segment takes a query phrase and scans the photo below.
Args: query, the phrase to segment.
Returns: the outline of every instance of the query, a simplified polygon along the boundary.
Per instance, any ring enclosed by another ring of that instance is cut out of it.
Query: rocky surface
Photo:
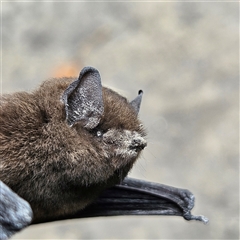
[[[239,144],[239,97],[239,15],[237,2],[139,2],[32,2],[2,2],[2,93],[24,90],[32,90],[47,78],[65,75],[77,75],[81,68],[88,65],[96,67],[101,73],[103,84],[112,87],[130,99],[135,97],[139,89],[143,89],[144,95],[140,116],[148,131],[148,145],[141,158],[129,176],[189,189],[195,194],[196,204],[193,213],[206,215],[211,222],[206,226],[198,222],[188,222],[178,217],[121,217],[86,219],[58,222],[28,227],[12,239],[122,239],[239,239],[239,164],[238,160]]]

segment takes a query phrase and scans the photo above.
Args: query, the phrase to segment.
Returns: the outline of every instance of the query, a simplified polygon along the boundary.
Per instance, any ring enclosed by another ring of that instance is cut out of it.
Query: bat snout
[[[145,139],[141,137],[137,138],[136,138],[132,140],[130,147],[131,150],[135,150],[135,151],[139,152],[144,149],[147,145],[147,143]]]

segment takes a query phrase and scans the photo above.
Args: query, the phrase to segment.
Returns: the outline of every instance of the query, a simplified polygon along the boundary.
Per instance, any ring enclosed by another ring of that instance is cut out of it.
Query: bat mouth
[[[143,150],[146,146],[145,144],[145,146],[141,145],[142,146],[131,146],[130,145],[129,150],[134,151],[137,153]]]

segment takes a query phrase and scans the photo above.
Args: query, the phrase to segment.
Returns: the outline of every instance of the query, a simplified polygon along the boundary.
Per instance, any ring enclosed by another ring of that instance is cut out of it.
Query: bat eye
[[[102,131],[98,130],[96,133],[97,137],[101,137],[103,135]]]

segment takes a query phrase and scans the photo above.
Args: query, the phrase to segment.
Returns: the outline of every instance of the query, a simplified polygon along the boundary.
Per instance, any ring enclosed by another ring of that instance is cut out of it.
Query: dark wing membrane
[[[69,216],[65,216],[55,219],[49,219],[46,221],[51,221],[77,218],[96,217],[109,216],[132,215],[158,215],[181,216],[188,220],[198,220],[207,223],[208,219],[203,216],[195,216],[191,214],[191,210],[194,206],[194,195],[190,192],[188,190],[176,188],[162,184],[149,182],[130,178],[126,178],[122,183],[111,188],[105,190],[94,203],[90,205],[85,209]]]

